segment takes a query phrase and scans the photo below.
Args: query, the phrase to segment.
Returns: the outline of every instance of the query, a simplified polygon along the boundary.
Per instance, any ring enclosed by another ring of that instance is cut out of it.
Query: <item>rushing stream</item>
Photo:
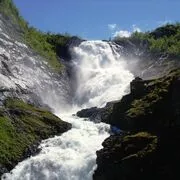
[[[126,64],[119,54],[116,50],[116,46],[102,41],[87,41],[81,43],[79,46],[74,48],[73,51],[74,58],[73,63],[75,73],[72,86],[74,91],[73,103],[72,108],[62,108],[65,106],[59,102],[59,104],[55,109],[57,115],[62,119],[72,124],[72,129],[60,136],[56,136],[52,138],[42,141],[40,146],[42,150],[38,155],[29,158],[21,162],[9,173],[3,175],[2,179],[13,180],[92,180],[92,176],[96,166],[96,151],[102,148],[101,144],[109,135],[110,126],[106,124],[100,123],[96,124],[85,119],[81,119],[72,115],[82,108],[94,106],[98,106],[102,107],[106,102],[119,99],[127,92],[129,83],[132,80],[133,76],[127,69]]]

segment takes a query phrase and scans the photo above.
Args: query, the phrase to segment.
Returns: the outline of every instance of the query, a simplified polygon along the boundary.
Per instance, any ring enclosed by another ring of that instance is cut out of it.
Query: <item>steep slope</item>
[[[15,39],[22,42],[26,44],[30,47],[37,53],[43,57],[44,57],[44,61],[46,61],[52,69],[58,72],[62,70],[63,66],[62,62],[60,62],[60,60],[66,58],[70,58],[69,55],[68,48],[67,44],[68,44],[72,37],[68,34],[61,34],[45,33],[40,31],[35,28],[30,26],[20,15],[19,11],[18,10],[15,6],[12,0],[1,0],[0,3],[0,13],[3,17],[5,24],[6,22],[8,34],[11,34],[13,39]],[[2,16],[1,19],[2,21]]]

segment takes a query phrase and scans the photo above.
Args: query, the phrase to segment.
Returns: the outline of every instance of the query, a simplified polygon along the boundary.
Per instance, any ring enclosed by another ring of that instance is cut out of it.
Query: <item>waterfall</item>
[[[132,80],[133,76],[127,69],[126,63],[118,52],[115,45],[107,42],[99,41],[86,41],[81,43],[78,47],[73,48],[72,52],[73,58],[72,63],[74,75],[72,79],[72,87],[74,92],[73,105],[67,110],[63,112],[62,109],[61,102],[59,102],[59,107],[56,108],[56,114],[64,120],[70,122],[72,125],[72,129],[60,136],[56,136],[52,138],[42,141],[40,148],[42,149],[40,153],[21,162],[9,173],[3,175],[2,179],[11,180],[92,180],[92,176],[96,166],[96,151],[102,148],[101,144],[109,135],[109,125],[102,123],[97,124],[71,115],[78,110],[85,107],[97,106],[102,107],[106,102],[118,99],[122,97],[127,92],[129,83]],[[59,108],[59,113],[57,110]]]
[[[126,62],[121,58],[121,54],[117,52],[117,44],[116,45],[101,41],[86,41],[81,43],[78,47],[75,47],[73,51],[74,53],[74,61],[73,61],[76,74],[76,78],[75,83],[76,89],[75,93],[74,102],[82,106],[83,104],[85,107],[100,106],[104,106],[108,101],[117,100],[121,98],[125,93],[129,84],[132,79],[132,75],[126,68]],[[118,49],[122,49],[119,45]]]

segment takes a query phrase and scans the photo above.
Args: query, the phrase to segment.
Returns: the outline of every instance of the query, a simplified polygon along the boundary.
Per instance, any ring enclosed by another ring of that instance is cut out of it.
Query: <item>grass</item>
[[[152,114],[155,107],[168,96],[168,94],[170,86],[174,79],[178,79],[176,78],[180,77],[180,69],[177,69],[172,71],[165,76],[161,78],[151,81],[146,85],[147,87],[145,88],[149,89],[149,93],[148,93],[143,97],[140,99],[136,99],[131,103],[131,107],[127,112],[127,116],[132,118],[149,114]]]
[[[64,132],[67,128],[66,127],[67,124],[51,113],[43,109],[40,109],[24,102],[18,99],[6,99],[4,107],[0,108],[0,164],[12,168],[13,164],[18,162],[23,156],[26,150],[33,144],[42,139],[48,138],[49,136]]]
[[[16,161],[20,159],[25,149],[30,145],[31,145],[36,138],[35,136],[27,132],[19,132],[16,128],[8,117],[4,116],[1,115],[0,118],[0,164],[11,164],[11,162]]]
[[[139,132],[137,133],[132,135],[128,135],[123,138],[123,143],[127,144],[131,149],[131,147],[135,147],[138,149],[136,149],[137,151],[133,154],[128,155],[125,159],[131,158],[132,157],[141,158],[150,154],[156,150],[158,142],[158,137],[156,136],[154,136],[147,132]]]

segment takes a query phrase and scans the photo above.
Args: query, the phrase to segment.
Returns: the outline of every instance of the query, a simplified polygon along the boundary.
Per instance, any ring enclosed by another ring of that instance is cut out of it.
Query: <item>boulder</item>
[[[93,108],[83,109],[77,112],[77,116],[83,118],[89,118],[93,116],[96,116],[97,114],[100,110],[100,108],[95,107],[91,107]]]
[[[96,122],[102,122],[100,121],[108,123],[108,121],[107,121],[109,118],[110,114],[111,114],[114,103],[118,101],[111,101],[113,102],[108,102],[105,107],[101,108],[94,107],[80,110],[81,111],[78,111],[76,115],[79,117],[84,118],[89,118],[89,120]]]

